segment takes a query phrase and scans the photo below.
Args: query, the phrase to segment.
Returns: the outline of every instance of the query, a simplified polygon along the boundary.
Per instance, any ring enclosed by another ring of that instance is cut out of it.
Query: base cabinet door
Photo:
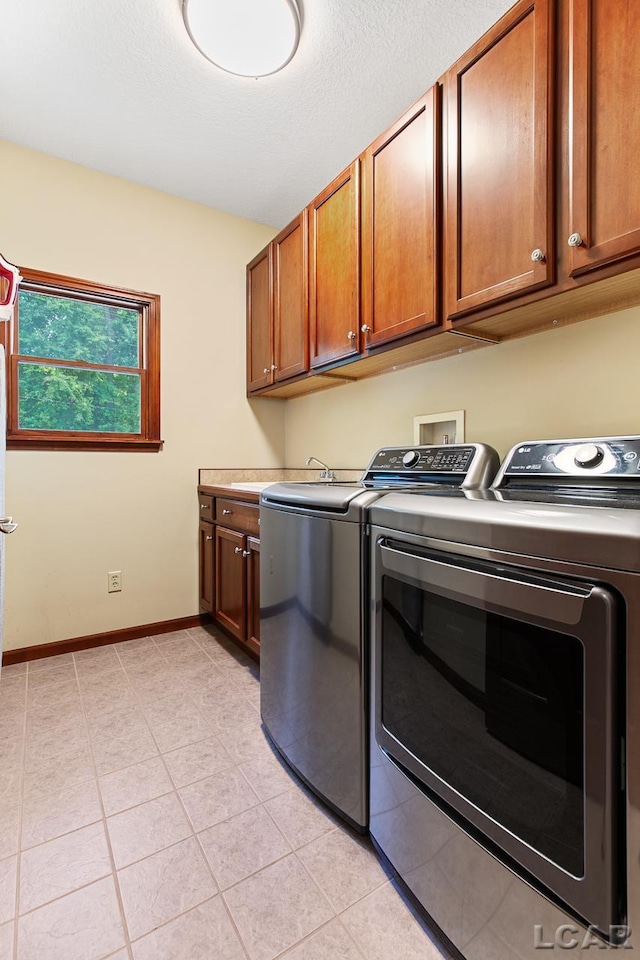
[[[553,103],[554,76],[553,45],[553,0],[522,0],[446,74],[447,128],[445,247],[446,314],[450,319],[530,292],[555,282],[554,222]]]
[[[253,537],[247,537],[247,635],[246,642],[254,652],[259,653],[260,649],[260,540]]]
[[[209,612],[213,612],[215,587],[214,576],[214,524],[200,520],[199,529],[199,600],[200,609]]]
[[[216,525],[215,532],[215,618],[230,632],[240,640],[244,640],[246,635],[246,592],[247,588],[246,559],[243,555],[246,548],[246,536]]]
[[[571,140],[569,235],[565,239],[570,248],[570,273],[575,276],[640,252],[640,176],[638,170],[640,151],[640,112],[637,107],[637,92],[640,88],[640,46],[638,30],[638,0],[570,0],[570,113],[569,128]]]

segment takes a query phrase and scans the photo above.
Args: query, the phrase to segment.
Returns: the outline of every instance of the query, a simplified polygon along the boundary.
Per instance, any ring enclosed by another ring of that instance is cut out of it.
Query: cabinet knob
[[[568,246],[573,247],[580,247],[583,243],[583,239],[580,233],[574,232],[569,236],[568,241]]]
[[[541,248],[537,248],[532,251],[531,256],[531,260],[536,263],[544,262],[546,258],[544,252]]]
[[[243,553],[243,549],[240,547],[236,546],[234,549],[235,554],[241,554]]]
[[[222,515],[230,515],[234,512],[232,510],[225,508],[223,508],[222,511]]]
[[[208,541],[212,541],[213,540],[213,536],[209,535],[208,535],[204,538]]]
[[[356,333],[353,331],[349,331],[347,335],[348,339],[351,340],[355,340],[356,338]]]
[[[209,505],[207,504],[201,504],[200,507],[201,510],[207,510],[209,509]]]
[[[245,557],[245,558],[250,556],[250,551],[247,550],[243,550],[242,553],[243,557]]]
[[[271,371],[276,371],[278,369],[277,366],[278,365],[272,364],[271,367]]]
[[[263,370],[263,374],[268,374],[270,372],[268,367],[265,367]]]
[[[371,332],[371,328],[368,324],[363,324],[361,327],[361,331],[366,334],[370,332]]]

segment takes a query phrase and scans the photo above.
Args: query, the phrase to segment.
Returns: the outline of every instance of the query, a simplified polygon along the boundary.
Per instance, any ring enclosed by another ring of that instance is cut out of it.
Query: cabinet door
[[[199,529],[199,585],[200,609],[210,612],[214,611],[214,525],[200,520]]]
[[[447,168],[445,256],[447,316],[454,317],[553,283],[555,273],[553,205],[553,151],[552,137],[553,51],[552,12],[553,0],[522,0],[447,73]]]
[[[260,650],[260,540],[253,537],[247,537],[247,644],[258,654]]]
[[[215,532],[215,618],[240,640],[244,640],[246,633],[246,563],[243,553],[247,541],[243,535],[216,525]]]
[[[359,257],[360,243],[359,188],[359,161],[356,160],[319,195],[309,208],[310,292],[310,342],[311,366],[316,367],[359,353]]]
[[[640,252],[640,112],[636,103],[640,85],[640,45],[638,31],[639,0],[570,0],[570,116],[569,133],[571,140],[570,186],[570,229],[574,246],[570,244],[570,273],[576,275]]]
[[[363,163],[362,278],[362,322],[363,344],[372,346],[438,323],[438,243],[440,123],[440,86],[435,86],[388,131],[375,141],[365,152]]]
[[[308,290],[308,241],[307,214],[305,210],[279,234],[272,244],[273,251],[274,293],[273,299],[274,311],[274,341],[275,381],[279,382],[308,370],[309,361]]]
[[[273,382],[272,302],[271,298],[272,278],[272,266],[271,247],[267,247],[247,265],[247,391],[251,392],[269,385]]]

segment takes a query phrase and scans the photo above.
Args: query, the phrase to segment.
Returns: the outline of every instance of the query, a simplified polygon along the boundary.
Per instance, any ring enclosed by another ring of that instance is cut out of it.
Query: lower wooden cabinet
[[[247,644],[258,654],[260,650],[260,540],[249,536],[247,541],[247,627]]]
[[[211,497],[211,511],[214,521],[201,520],[199,538],[200,610],[211,613],[215,621],[243,647],[257,655],[260,649],[260,542],[257,536],[259,509],[257,505],[220,497]]]
[[[246,559],[243,555],[246,548],[246,539],[244,535],[217,525],[215,531],[215,552],[216,566],[215,589],[215,618],[237,638],[244,641],[246,635],[246,598],[247,568]]]
[[[200,609],[212,614],[214,605],[214,524],[201,520],[199,526],[199,583]]]

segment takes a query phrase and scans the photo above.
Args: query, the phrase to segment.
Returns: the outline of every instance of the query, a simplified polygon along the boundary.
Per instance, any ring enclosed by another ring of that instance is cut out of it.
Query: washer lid
[[[262,492],[260,506],[290,507],[309,511],[311,510],[346,515],[356,499],[362,497],[362,503],[357,503],[358,509],[380,496],[373,491],[367,491],[363,484],[356,482],[319,481],[285,482],[272,484]]]

